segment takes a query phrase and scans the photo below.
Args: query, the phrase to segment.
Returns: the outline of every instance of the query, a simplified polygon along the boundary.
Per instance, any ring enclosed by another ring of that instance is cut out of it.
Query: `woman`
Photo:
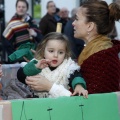
[[[120,53],[120,42],[118,41],[114,41],[110,40],[107,36],[107,34],[111,32],[115,24],[115,21],[118,21],[120,18],[120,8],[116,3],[112,3],[108,6],[106,2],[104,1],[97,1],[95,2],[87,2],[82,5],[79,9],[76,15],[76,19],[73,23],[74,29],[74,37],[83,39],[86,42],[86,46],[83,50],[78,59],[79,66],[80,64],[81,66],[81,70],[80,70],[87,84],[87,89],[89,93],[97,93],[112,92],[119,91],[120,73],[120,62],[118,56],[119,51]]]
[[[33,20],[30,15],[27,14],[27,9],[28,11],[29,6],[28,2],[25,0],[17,0],[16,5],[16,12],[15,14],[11,19],[3,33],[3,35],[5,39],[4,44],[7,50],[8,54],[10,54],[14,52],[20,45],[28,42],[32,42],[35,43],[40,41],[42,36],[39,30],[36,25],[35,25]]]
[[[115,24],[115,20],[119,21],[120,17],[120,10],[118,5],[114,3],[113,3],[108,6],[106,2],[104,1],[98,1],[94,2],[87,2],[82,5],[79,9],[76,15],[76,19],[73,23],[74,29],[74,37],[84,39],[87,45],[86,46],[79,57],[78,62],[80,66],[81,64],[81,70],[80,70],[87,84],[87,88],[89,93],[99,93],[112,92],[119,91],[120,71],[120,62],[118,56],[119,51],[120,53],[120,42],[118,41],[112,41],[108,38],[106,37],[108,33],[112,30]],[[52,83],[51,83],[46,79],[45,79],[41,76],[37,76],[35,77],[27,77],[26,79],[26,83],[30,85],[31,84],[32,84],[34,89],[37,90],[42,91],[40,90],[45,90],[49,91],[52,87]],[[80,92],[76,90],[73,94],[79,93],[80,95]]]

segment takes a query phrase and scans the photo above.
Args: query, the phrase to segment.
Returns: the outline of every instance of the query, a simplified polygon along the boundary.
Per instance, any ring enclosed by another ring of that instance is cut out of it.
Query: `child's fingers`
[[[42,61],[41,59],[41,64],[45,64],[45,66],[48,66],[49,65],[51,61],[47,59],[43,59]]]
[[[46,60],[47,64],[50,64],[51,62],[51,60],[47,59]]]
[[[84,98],[88,98],[88,91],[86,89],[83,93]]]
[[[39,62],[43,64],[44,63],[46,63],[46,61],[47,60],[43,59]]]
[[[73,96],[77,94],[77,92],[75,91],[70,95]]]

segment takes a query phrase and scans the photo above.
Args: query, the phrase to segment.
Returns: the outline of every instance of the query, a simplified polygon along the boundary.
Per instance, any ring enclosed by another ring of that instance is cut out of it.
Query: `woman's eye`
[[[75,16],[75,20],[78,20],[78,18],[79,17]]]
[[[75,18],[75,20],[78,20],[78,18]]]

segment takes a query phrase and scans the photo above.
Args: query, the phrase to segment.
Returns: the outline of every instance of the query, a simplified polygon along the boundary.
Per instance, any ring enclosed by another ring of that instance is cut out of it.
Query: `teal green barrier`
[[[12,115],[13,119],[11,120],[120,120],[119,110],[118,101],[118,97],[116,93],[109,93],[105,94],[97,94],[89,95],[89,98],[87,99],[78,96],[74,97],[62,97],[54,99],[55,98],[46,98],[38,99],[20,100],[15,100],[11,101],[12,107]]]

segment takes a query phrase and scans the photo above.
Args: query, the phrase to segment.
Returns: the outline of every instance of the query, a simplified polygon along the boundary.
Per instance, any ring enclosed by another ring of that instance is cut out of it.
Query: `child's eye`
[[[61,54],[65,53],[61,51],[62,52],[58,52]]]
[[[54,52],[52,51],[54,50],[49,50],[50,53]]]

